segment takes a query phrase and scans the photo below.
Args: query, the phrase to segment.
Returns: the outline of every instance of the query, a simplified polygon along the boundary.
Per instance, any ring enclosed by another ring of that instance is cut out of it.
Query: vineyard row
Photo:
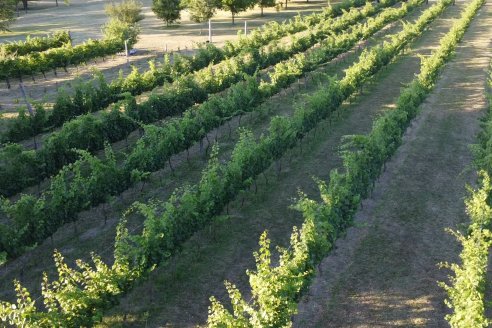
[[[475,157],[475,164],[479,171],[478,183],[480,187],[476,190],[471,190],[470,194],[465,203],[467,212],[471,222],[465,234],[458,231],[451,231],[463,248],[460,255],[461,264],[452,264],[446,263],[443,265],[455,273],[448,284],[441,283],[448,295],[446,302],[453,312],[445,316],[451,327],[489,327],[491,323],[485,312],[487,305],[486,292],[488,263],[490,248],[492,244],[492,233],[491,229],[492,217],[492,209],[489,204],[492,193],[492,185],[490,179],[492,173],[491,150],[492,128],[492,103],[489,99],[489,108],[481,131],[478,137],[478,144],[473,146]],[[489,73],[488,87],[492,89],[492,64]]]
[[[392,156],[402,141],[403,135],[410,122],[418,113],[419,107],[433,88],[443,65],[448,61],[472,20],[485,0],[473,0],[463,11],[461,17],[455,21],[451,29],[440,41],[440,46],[432,52],[431,56],[422,58],[421,71],[411,83],[401,93],[397,101],[397,107],[376,120],[372,131],[367,135],[353,136],[343,148],[348,149],[343,156],[343,166],[347,169],[342,173],[332,170],[328,184],[322,181],[318,182],[322,201],[318,202],[310,199],[302,193],[294,206],[303,214],[304,222],[301,229],[294,228],[291,238],[290,247],[281,251],[278,266],[271,266],[270,242],[265,232],[260,238],[260,251],[255,254],[257,269],[253,272],[248,272],[252,290],[252,300],[247,302],[233,284],[226,282],[233,309],[232,313],[223,307],[213,296],[208,319],[208,327],[248,327],[289,326],[293,315],[297,313],[297,303],[301,294],[307,287],[313,275],[315,267],[331,249],[336,239],[350,225],[362,199],[367,196],[384,167],[384,163]],[[424,22],[423,17],[437,17],[453,0],[441,0],[432,7],[410,28],[417,30]]]
[[[42,37],[36,37],[32,38],[28,36],[25,41],[20,41],[9,43],[0,44],[0,56],[14,56],[21,56],[36,52],[44,51],[53,48],[57,48],[71,43],[71,38],[69,32],[65,31],[56,31],[52,36]]]

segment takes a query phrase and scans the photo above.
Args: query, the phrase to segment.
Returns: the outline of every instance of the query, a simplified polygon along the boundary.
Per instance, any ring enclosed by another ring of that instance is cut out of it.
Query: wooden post
[[[22,97],[23,97],[27,107],[29,113],[31,118],[34,119],[34,115],[35,115],[32,107],[27,98],[24,86],[22,82],[18,84],[20,85],[19,86],[21,91]],[[37,150],[37,145],[36,136],[33,137],[34,149]]]
[[[212,28],[211,19],[209,19],[209,25],[208,23],[209,29],[209,36],[208,40],[211,44],[212,42]]]
[[[125,40],[125,53],[127,61],[127,64],[129,64],[129,59],[128,44],[128,40]]]
[[[27,98],[26,93],[24,88],[23,83],[19,83],[19,88],[20,86],[21,93],[27,106],[29,113],[31,116],[32,117],[34,116],[34,112],[32,107]]]

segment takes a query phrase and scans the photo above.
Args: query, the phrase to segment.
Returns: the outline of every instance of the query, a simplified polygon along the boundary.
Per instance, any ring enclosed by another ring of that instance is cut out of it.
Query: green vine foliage
[[[261,101],[267,98],[281,89],[273,81],[268,84],[258,82],[255,77],[247,79],[246,84],[235,86],[229,90],[226,96],[213,96],[201,106],[186,112],[182,118],[171,120],[161,127],[152,125],[144,127],[144,137],[140,139],[133,151],[129,154],[123,168],[123,175],[119,180],[120,191],[135,182],[130,177],[132,171],[137,170],[143,172],[155,171],[163,167],[170,159],[172,155],[187,149],[195,142],[204,138],[207,132],[223,123],[224,119],[232,116],[238,112],[249,112]],[[380,28],[388,21],[395,20],[406,13],[409,9],[405,6],[398,10],[389,9],[375,19],[370,21],[375,27],[368,28],[363,25],[354,30],[355,35],[349,44],[343,37],[344,48],[330,42],[326,43],[326,49],[323,45],[318,51],[327,57],[323,57],[318,54],[314,54],[309,57],[293,59],[292,65],[296,63],[302,67],[298,74],[311,70],[321,63],[335,56],[344,49],[348,49],[353,44],[361,37],[359,29],[367,32],[361,36],[369,36]],[[50,159],[56,164],[71,160],[70,156],[79,156],[79,153],[73,151],[69,146],[75,147],[69,142],[77,137],[66,137],[68,152]],[[78,192],[85,192],[86,202],[80,203],[81,209],[97,204],[104,197],[98,197],[96,192],[79,188]],[[338,103],[340,96],[335,99],[330,98],[334,93],[329,93],[330,96],[317,106],[326,105],[324,114],[329,113]],[[275,137],[272,142],[292,144],[296,138],[301,136],[305,131],[294,133],[287,130],[281,133],[291,134],[281,137],[290,139],[277,141]],[[298,123],[303,129],[308,130],[317,122],[318,117],[307,115],[303,112],[298,112],[299,120],[305,118],[310,120],[309,124]],[[61,215],[67,218],[55,221],[52,225],[63,224],[68,219],[74,217],[73,211],[60,210]],[[112,184],[103,184],[101,189],[110,195],[119,192],[114,189],[106,190]],[[284,148],[273,147],[271,151],[275,160]],[[87,135],[97,135],[98,130],[110,131],[114,130],[104,128],[100,125],[96,126],[96,132]],[[95,136],[94,142],[86,145],[95,144],[99,147],[97,143],[102,141]],[[337,47],[337,52],[325,51],[330,47]],[[88,129],[69,129],[78,133]],[[46,142],[45,149],[51,146],[51,142]],[[89,123],[94,120],[93,116],[88,116]],[[62,198],[66,192],[60,188]],[[419,3],[413,1],[410,5],[414,6]],[[279,75],[276,69],[271,74]],[[67,124],[74,124],[79,121],[72,121]],[[48,231],[43,235],[48,235],[52,231]],[[34,216],[29,220],[37,220]],[[19,251],[22,252],[22,247],[18,247]],[[90,176],[90,171],[85,175]],[[109,171],[107,176],[112,176]],[[64,208],[60,203],[60,209]],[[92,160],[98,162],[97,158]]]
[[[481,187],[477,190],[472,190],[470,196],[465,203],[471,222],[466,235],[456,231],[450,231],[456,238],[463,248],[460,256],[461,264],[442,263],[442,266],[451,270],[454,275],[448,284],[441,282],[440,285],[446,290],[448,297],[446,303],[454,312],[445,316],[451,327],[487,327],[491,324],[485,313],[485,293],[489,251],[492,244],[492,233],[489,228],[492,217],[492,210],[488,203],[492,189],[489,174],[482,170],[480,176]]]
[[[131,235],[126,227],[124,218],[118,228],[115,249],[115,261],[112,267],[107,266],[95,254],[91,265],[77,261],[78,270],[69,268],[59,253],[55,252],[55,261],[58,272],[58,279],[50,282],[46,277],[43,283],[43,294],[47,311],[38,310],[26,289],[16,283],[18,300],[14,305],[3,301],[0,306],[0,319],[12,325],[44,327],[61,326],[70,327],[91,325],[100,319],[103,310],[115,302],[118,295],[130,288],[134,281],[156,265],[161,260],[170,256],[178,245],[192,233],[192,229],[199,229],[234,196],[233,187],[237,180],[247,181],[250,177],[259,174],[262,166],[271,164],[274,155],[268,155],[273,144],[287,148],[291,146],[292,136],[301,136],[307,125],[311,124],[313,115],[321,118],[323,114],[313,111],[313,108],[300,107],[287,123],[277,119],[272,120],[271,136],[266,136],[255,142],[251,133],[244,130],[228,164],[221,164],[218,160],[218,148],[214,148],[209,162],[198,185],[182,187],[175,192],[167,202],[142,204],[137,202],[131,209],[145,218],[144,229],[140,235]],[[231,283],[227,286],[233,300],[233,313],[215,301],[211,305],[209,324],[215,327],[280,327],[289,325],[291,315],[295,313],[295,303],[312,275],[314,266],[329,249],[332,241],[340,231],[336,228],[348,225],[362,195],[361,191],[369,189],[371,179],[366,179],[361,167],[367,167],[374,180],[382,165],[396,148],[404,129],[416,114],[418,106],[433,87],[420,86],[419,75],[410,86],[403,91],[396,109],[377,120],[372,132],[366,137],[353,137],[344,157],[345,167],[351,170],[344,173],[332,172],[329,186],[320,183],[322,203],[315,202],[302,195],[296,207],[304,213],[305,221],[300,230],[294,229],[289,250],[280,250],[281,258],[278,266],[272,267],[269,241],[265,233],[261,238],[259,251],[255,255],[258,270],[249,273],[253,293],[252,303],[244,301],[239,291]],[[458,32],[448,45],[448,51],[442,52],[444,56],[423,74],[437,78],[437,74],[430,74],[442,67],[461,37]],[[345,98],[344,91],[353,84],[344,87],[342,82],[330,81],[331,96],[341,101]],[[428,9],[427,23],[439,15],[451,1],[441,1]],[[384,59],[389,51],[396,51],[397,47],[386,45],[374,49]],[[364,62],[360,61],[354,65],[361,65],[360,74],[374,74],[377,70],[364,69]],[[385,60],[373,60],[373,65],[384,65]],[[408,43],[415,35],[408,32]],[[320,103],[320,98],[310,102],[315,105]],[[471,20],[476,10],[465,18]],[[366,79],[355,76],[355,82]],[[353,149],[354,155],[349,155],[348,149]],[[284,142],[273,142],[273,137]],[[244,188],[242,184],[237,184],[237,189]],[[480,3],[484,0],[476,0],[472,4]],[[388,150],[387,145],[396,145]]]
[[[352,23],[376,12],[376,8],[367,4],[361,11],[353,10],[345,14],[342,19],[325,21],[304,38],[305,42],[294,42],[287,49],[281,46],[269,47],[268,52],[250,49],[239,56],[228,59],[213,68],[208,67],[179,78],[180,61],[175,61],[174,65],[163,70],[174,75],[174,83],[166,85],[160,95],[151,95],[148,101],[137,105],[135,100],[130,94],[137,92],[143,81],[150,81],[151,86],[163,75],[156,71],[140,74],[136,69],[125,79],[121,78],[108,85],[100,73],[96,75],[98,88],[92,83],[83,84],[75,90],[75,95],[71,98],[62,92],[50,116],[46,118],[45,111],[37,111],[33,118],[22,113],[12,124],[17,129],[10,129],[9,135],[22,135],[27,132],[35,134],[42,131],[44,124],[56,126],[65,122],[67,118],[81,116],[65,124],[60,131],[54,133],[45,140],[43,149],[37,153],[40,165],[35,167],[36,171],[27,181],[38,182],[56,173],[63,166],[78,159],[72,148],[83,149],[92,152],[102,149],[104,141],[115,142],[125,138],[141,123],[150,123],[163,118],[181,113],[196,103],[206,100],[209,93],[215,93],[236,84],[244,79],[244,74],[251,75],[257,68],[263,68],[287,59],[294,53],[303,51],[331,33],[345,29]],[[99,104],[110,103],[116,100],[111,96],[116,94],[124,98],[115,106],[116,110],[111,111],[109,116],[106,111],[98,117],[85,113],[82,109],[91,108],[95,110],[99,109]],[[193,61],[186,61],[192,64],[210,56],[205,62],[213,61],[214,46],[208,47],[193,57]],[[3,190],[0,182],[0,192],[7,197],[29,185],[20,183],[8,185],[8,189]],[[360,32],[352,36],[352,41],[360,37]],[[9,160],[10,165],[16,166],[15,159]],[[14,178],[7,176],[5,182]],[[188,68],[193,71],[196,67]],[[118,109],[122,106],[124,111]],[[10,172],[7,167],[6,172]]]
[[[37,73],[41,73],[45,74],[48,70],[59,68],[65,68],[70,65],[74,65],[87,62],[92,59],[114,54],[124,49],[124,39],[110,38],[111,39],[89,40],[80,45],[72,46],[71,42],[66,43],[62,46],[57,48],[51,48],[44,51],[33,51],[21,56],[6,56],[0,59],[0,79],[6,80],[9,85],[9,79],[15,77],[21,79],[26,76],[32,76]],[[127,29],[132,29],[132,26],[128,26]]]
[[[185,150],[195,142],[204,138],[206,132],[222,124],[224,120],[238,112],[247,112],[252,110],[254,106],[280,89],[273,81],[269,84],[259,83],[254,77],[247,79],[246,84],[236,86],[230,89],[226,96],[215,96],[201,106],[186,112],[182,118],[170,121],[161,127],[151,125],[144,127],[145,134],[122,166],[117,169],[115,163],[102,161],[83,152],[75,152],[74,156],[85,155],[78,163],[91,163],[85,166],[83,175],[79,174],[81,164],[73,166],[69,164],[54,178],[51,188],[39,199],[47,199],[45,207],[51,209],[44,212],[49,217],[53,216],[48,225],[50,229],[45,229],[32,238],[30,243],[24,244],[13,243],[18,247],[2,246],[9,256],[13,257],[23,252],[26,246],[30,246],[52,234],[56,227],[77,218],[77,209],[82,210],[106,200],[107,196],[117,194],[137,181],[132,178],[133,172],[148,172],[161,169],[174,153]],[[273,120],[269,135],[262,144],[265,149],[258,149],[259,153],[265,153],[275,160],[279,158],[285,150],[292,146],[321,119],[326,116],[337,107],[342,98],[340,89],[333,82],[324,96],[318,95],[308,101],[315,110],[298,109],[292,122],[277,117]],[[303,67],[300,74],[313,69],[321,63],[335,56],[338,52],[333,53],[322,46],[318,51],[327,55],[325,58],[315,54],[302,60],[294,58],[292,61]],[[408,7],[404,6],[397,10],[389,9],[370,22],[380,28],[388,21],[397,19],[408,12]],[[8,215],[11,222],[37,221],[46,221],[44,216],[30,216],[25,220],[20,218],[22,212],[16,215]],[[12,231],[4,228],[6,233],[4,245],[11,245]],[[374,27],[360,26],[368,35],[378,30]],[[267,167],[271,162],[258,163],[259,172]],[[73,151],[71,152],[55,159],[63,162]],[[70,201],[65,198],[76,196],[81,199]],[[326,48],[337,46],[328,41]],[[417,6],[420,2],[411,2],[408,6]],[[249,177],[254,176],[255,171],[251,171]],[[363,74],[373,74],[370,70]],[[358,40],[354,37],[351,44]],[[99,138],[94,138],[94,142],[98,142]],[[92,187],[83,189],[83,185]],[[344,41],[347,48],[351,46]],[[72,177],[77,177],[77,183]],[[342,47],[337,51],[343,51]],[[272,74],[278,74],[275,70]]]
[[[232,313],[212,296],[208,322],[208,327],[291,327],[291,317],[296,313],[296,303],[309,282],[315,266],[330,249],[337,236],[349,226],[361,200],[372,187],[384,164],[392,155],[400,143],[404,130],[417,114],[419,106],[432,89],[441,68],[449,58],[484,0],[475,0],[466,7],[461,18],[455,21],[451,30],[441,39],[440,46],[421,65],[421,72],[408,87],[403,90],[398,100],[396,109],[377,119],[371,132],[366,136],[351,136],[343,147],[344,173],[332,170],[329,184],[318,181],[322,202],[316,202],[301,193],[294,207],[303,214],[304,222],[301,230],[294,229],[288,252],[280,249],[280,260],[278,266],[272,266],[268,240],[264,233],[260,240],[260,251],[255,254],[257,268],[255,272],[248,271],[252,293],[251,301],[245,300],[235,286],[226,281],[232,305]],[[491,188],[489,178],[485,176],[482,189],[475,192],[467,203],[467,208],[475,227],[468,238],[457,234],[465,248],[462,258],[464,262],[463,267],[451,266],[456,275],[453,287],[446,286],[450,296],[449,305],[455,308],[455,313],[447,317],[452,327],[485,327],[489,323],[483,316],[484,309],[483,302],[484,278],[487,266],[488,250],[490,246],[490,231],[484,228],[484,224],[490,223],[492,211],[487,203]],[[426,11],[412,27],[408,26],[402,33],[420,33],[428,21],[435,19],[452,1],[440,1]],[[364,78],[353,74],[349,81],[360,81]],[[393,43],[403,39],[395,37]]]
[[[0,56],[21,56],[29,54],[33,52],[38,52],[48,50],[48,49],[61,47],[71,42],[71,38],[68,31],[57,31],[50,36],[42,37],[33,37],[27,36],[25,40],[2,44],[0,46]]]
[[[46,117],[43,110],[37,112],[33,118],[22,113],[13,123],[17,129],[12,129],[10,134],[21,135],[25,132],[39,133],[43,128],[43,124],[50,120],[55,125],[63,123],[68,117],[81,116],[65,124],[60,131],[54,133],[44,141],[44,148],[37,153],[40,165],[35,167],[29,181],[38,182],[58,171],[61,167],[78,159],[72,148],[83,149],[92,152],[102,149],[104,141],[115,142],[123,139],[138,126],[137,122],[146,123],[181,113],[197,102],[201,102],[207,99],[207,94],[220,91],[243,80],[245,73],[251,75],[256,69],[269,66],[287,58],[293,53],[305,50],[311,45],[315,44],[317,39],[312,39],[312,35],[305,38],[311,41],[300,46],[294,42],[289,48],[279,47],[269,48],[269,52],[260,54],[257,49],[248,50],[245,54],[225,60],[214,68],[209,67],[183,77],[176,77],[173,84],[166,85],[161,95],[153,95],[144,103],[137,105],[135,99],[130,95],[142,82],[133,82],[144,80],[156,81],[159,74],[153,75],[149,73],[141,74],[135,69],[126,79],[120,78],[110,85],[106,84],[101,74],[97,74],[99,88],[94,88],[93,83],[84,84],[76,89],[75,95],[71,98],[62,92],[50,116]],[[334,31],[348,27],[350,23],[375,12],[375,8],[369,5],[363,8],[364,14],[358,14],[357,10],[352,11],[334,24],[329,24],[332,20],[324,23],[324,33],[316,32],[320,38]],[[97,104],[115,101],[111,97],[116,87],[120,88],[117,93],[124,97],[108,115],[107,111],[98,117],[79,111],[85,108],[98,108]],[[22,190],[27,184],[9,184],[9,190],[0,190],[6,196]],[[206,50],[203,56],[197,55],[193,58],[198,60],[211,52]],[[122,105],[124,112],[118,110]],[[6,176],[5,181],[13,178]],[[179,62],[175,62],[175,67],[179,66]],[[174,67],[169,70],[174,73]],[[8,162],[13,162],[15,158]]]
[[[41,325],[45,320],[56,318],[56,323],[66,326],[83,325],[99,318],[101,311],[115,301],[118,295],[130,287],[134,280],[174,253],[177,247],[197,230],[208,224],[240,190],[249,186],[254,179],[288,149],[295,146],[297,139],[340,105],[344,98],[340,82],[332,79],[327,89],[320,90],[312,100],[306,102],[313,107],[300,106],[291,118],[274,118],[268,135],[256,140],[250,131],[242,130],[240,138],[228,162],[222,165],[218,159],[218,147],[213,148],[210,160],[202,175],[200,182],[196,185],[178,188],[167,202],[136,203],[129,212],[143,216],[144,226],[141,234],[131,235],[126,227],[125,217],[119,226],[115,246],[115,265],[110,269],[94,260],[94,266],[81,266],[77,270],[66,267],[58,254],[54,255],[60,273],[58,281],[44,284],[48,300],[56,300],[50,311],[37,311],[28,317],[29,323]],[[310,261],[306,261],[306,249],[313,249],[320,253],[330,245],[315,233],[322,231],[314,220],[305,224],[304,229],[293,232],[292,241],[293,247],[282,251],[282,262],[286,267],[270,268],[269,247],[266,236],[262,239],[262,248],[256,255],[258,272],[249,274],[257,292],[254,304],[272,309],[273,313],[254,315],[253,324],[269,326],[286,322],[284,318],[277,318],[274,313],[293,313],[296,304],[292,301],[271,299],[282,295],[295,296],[304,288],[305,277],[309,276]],[[98,272],[104,272],[104,281],[99,286],[96,294],[89,289],[99,278]],[[269,286],[284,285],[276,291],[263,289],[266,280]],[[94,270],[99,267],[89,281],[80,280]],[[79,299],[83,306],[73,309],[70,305]],[[361,70],[361,74],[374,74],[377,70]],[[12,309],[12,304],[3,303],[3,309]],[[320,224],[321,228],[331,231],[328,224]],[[324,102],[330,106],[329,110],[319,105]],[[240,297],[231,284],[231,293]],[[306,199],[305,208],[314,207]],[[256,313],[256,307],[252,306],[251,313]],[[362,61],[353,65],[363,65]],[[63,281],[63,289],[58,287]],[[53,325],[54,321],[46,321]]]

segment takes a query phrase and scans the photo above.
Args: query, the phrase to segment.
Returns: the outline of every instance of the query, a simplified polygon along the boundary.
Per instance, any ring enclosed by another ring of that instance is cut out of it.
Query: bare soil
[[[444,231],[445,228],[462,229],[467,220],[464,210],[465,184],[474,182],[475,177],[471,167],[472,157],[468,145],[474,142],[479,128],[479,119],[486,107],[486,100],[484,96],[485,74],[491,55],[490,50],[492,30],[492,5],[486,4],[475,19],[457,51],[456,58],[444,69],[435,89],[422,107],[420,115],[408,130],[402,145],[377,183],[373,196],[365,201],[355,220],[355,227],[349,229],[346,237],[337,242],[335,251],[322,262],[312,286],[299,307],[299,314],[295,319],[295,327],[380,327],[384,326],[401,327],[447,327],[444,317],[448,310],[444,304],[445,292],[437,285],[437,281],[446,281],[449,271],[438,268],[438,263],[445,261],[457,262],[460,248],[454,238]],[[458,2],[454,12],[463,7],[465,2]]]

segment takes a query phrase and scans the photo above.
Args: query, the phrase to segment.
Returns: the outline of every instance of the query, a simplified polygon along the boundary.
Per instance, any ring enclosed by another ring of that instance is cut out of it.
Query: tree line
[[[232,23],[234,24],[237,14],[259,5],[263,17],[265,8],[277,6],[276,0],[152,0],[152,10],[158,18],[164,21],[167,26],[178,21],[181,17],[182,10],[188,10],[191,20],[198,23],[206,21],[210,19],[216,14],[217,10],[224,10],[231,13]],[[116,12],[121,15],[121,21],[130,21],[134,23],[144,18],[141,12],[143,4],[137,0],[123,0],[116,4],[113,1],[105,7],[107,14]],[[23,9],[27,10],[29,0],[3,0],[0,4],[0,31],[8,31],[8,27],[15,19],[15,15],[20,3]],[[70,0],[63,0],[67,5]],[[58,0],[55,0],[56,6],[58,6]],[[287,7],[287,0],[285,0],[285,4]]]
[[[191,20],[198,23],[207,21],[215,15],[217,10],[224,10],[231,13],[232,23],[234,24],[235,18],[237,14],[251,8],[258,6],[261,8],[261,14],[263,17],[263,9],[267,7],[273,7],[277,4],[275,0],[153,0],[152,11],[168,25],[175,22],[180,19],[182,9],[188,10]]]

